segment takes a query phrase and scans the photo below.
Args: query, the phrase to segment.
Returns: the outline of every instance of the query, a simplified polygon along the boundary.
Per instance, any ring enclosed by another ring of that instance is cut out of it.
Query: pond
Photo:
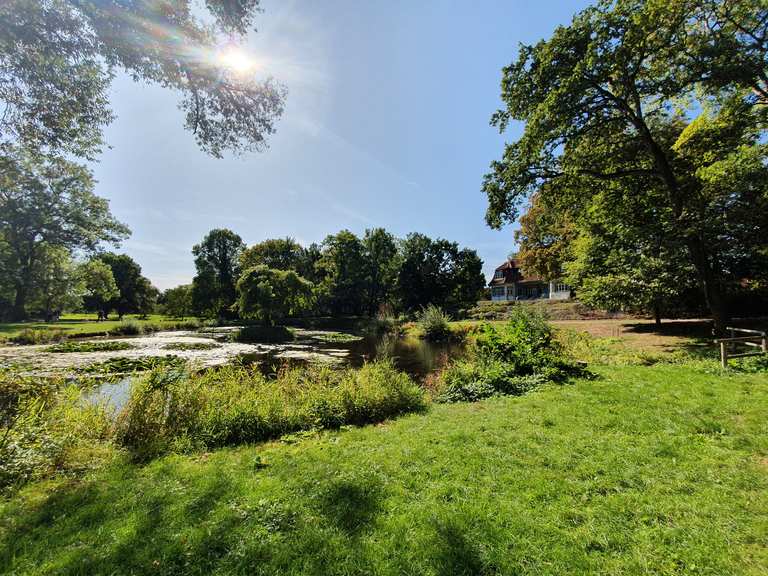
[[[451,358],[463,354],[463,345],[449,342],[433,343],[418,338],[389,335],[361,337],[337,332],[295,329],[295,341],[278,344],[244,344],[230,341],[229,335],[234,328],[223,327],[204,332],[175,331],[159,332],[153,335],[83,341],[78,340],[65,347],[66,351],[56,351],[50,345],[34,346],[17,346],[0,348],[0,364],[13,366],[28,374],[48,375],[54,373],[74,374],[81,373],[101,364],[126,365],[126,372],[130,372],[129,365],[160,357],[176,356],[201,369],[218,366],[237,361],[257,365],[265,375],[274,375],[281,367],[319,363],[357,367],[368,361],[385,358],[391,359],[396,367],[419,381],[446,363]],[[124,377],[115,379],[98,387],[88,395],[91,400],[98,401],[107,400],[119,409],[127,399],[132,375],[126,373]],[[125,342],[131,346],[114,350],[94,351],[88,349],[89,342],[107,348],[104,343]]]

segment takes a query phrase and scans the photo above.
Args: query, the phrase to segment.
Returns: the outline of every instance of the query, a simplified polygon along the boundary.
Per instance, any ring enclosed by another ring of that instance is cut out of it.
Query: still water
[[[182,355],[192,364],[203,368],[233,362],[257,366],[266,376],[272,376],[283,368],[317,363],[338,366],[361,367],[364,363],[380,359],[390,359],[398,369],[420,382],[429,374],[439,369],[447,363],[449,359],[461,356],[465,350],[462,344],[450,342],[431,342],[413,337],[401,337],[392,335],[368,336],[345,342],[328,341],[329,337],[338,333],[317,331],[296,330],[296,341],[282,344],[259,344],[247,345],[237,344],[238,348],[230,348],[231,344],[222,344],[221,348],[210,351],[187,352]],[[131,383],[135,376],[128,376],[115,381],[106,382],[92,390],[88,395],[89,401],[100,402],[107,401],[119,411],[128,399]],[[130,341],[145,344],[129,353],[133,355],[156,355],[163,349],[156,340],[179,342],[210,341],[210,337],[184,332],[166,332]]]

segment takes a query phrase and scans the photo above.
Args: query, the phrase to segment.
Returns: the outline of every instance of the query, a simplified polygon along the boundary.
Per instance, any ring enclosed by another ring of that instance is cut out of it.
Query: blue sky
[[[490,162],[500,156],[504,143],[519,136],[519,126],[500,136],[488,121],[499,105],[500,69],[515,58],[519,42],[531,43],[548,36],[557,25],[566,23],[588,2],[573,0],[523,0],[463,2],[326,0],[322,2],[265,0],[257,24],[259,32],[249,35],[248,48],[259,61],[259,73],[273,76],[288,88],[286,109],[266,152],[214,160],[198,150],[190,133],[184,131],[175,93],[118,76],[112,89],[116,121],[106,130],[110,147],[94,167],[99,194],[110,199],[113,213],[132,228],[134,234],[121,248],[141,264],[145,273],[160,289],[191,281],[194,271],[191,249],[211,228],[230,227],[251,244],[267,238],[291,236],[303,244],[321,241],[326,235],[345,228],[361,235],[366,228],[381,226],[400,237],[414,231],[455,241],[477,250],[489,274],[514,247],[513,228],[494,232],[483,223],[486,201],[479,187]]]

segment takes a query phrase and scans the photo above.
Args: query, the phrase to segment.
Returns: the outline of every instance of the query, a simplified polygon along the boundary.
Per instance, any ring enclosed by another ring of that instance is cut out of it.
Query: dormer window
[[[504,272],[501,270],[496,270],[495,273],[494,278],[496,279],[503,278],[504,276]]]

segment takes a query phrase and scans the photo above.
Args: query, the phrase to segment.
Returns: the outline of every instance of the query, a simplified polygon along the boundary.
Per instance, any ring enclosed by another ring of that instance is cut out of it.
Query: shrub
[[[121,321],[120,325],[111,330],[111,333],[118,335],[124,335],[129,336],[140,335],[144,333],[144,328],[139,320],[131,318]]]
[[[441,401],[473,401],[496,394],[521,394],[546,381],[560,381],[571,375],[582,373],[584,368],[566,357],[559,343],[554,338],[552,328],[540,313],[526,308],[518,307],[511,312],[509,321],[501,325],[484,324],[476,332],[467,359],[455,361],[448,365],[441,374],[436,387],[436,400]]]
[[[24,330],[14,337],[10,338],[10,341],[17,344],[28,345],[41,344],[60,341],[66,338],[66,333],[60,330],[40,329],[29,329],[24,329]]]
[[[235,333],[233,339],[238,342],[247,343],[277,343],[291,341],[295,339],[294,333],[289,329],[283,326],[270,326],[250,325],[242,328]]]
[[[477,401],[497,394],[520,395],[542,384],[546,379],[539,375],[526,375],[522,376],[515,373],[511,365],[500,361],[483,361],[459,360],[448,365],[441,375],[435,400],[439,402],[446,402]]]
[[[417,316],[417,322],[422,332],[424,338],[435,341],[445,339],[451,335],[450,324],[450,317],[440,308],[434,305],[429,305],[421,310]]]
[[[312,367],[282,371],[275,380],[267,378],[256,369],[232,366],[193,375],[180,372],[156,371],[135,383],[128,403],[118,420],[118,441],[130,448],[137,459],[145,459],[170,451],[183,451],[192,448],[207,448],[267,440],[297,431],[338,427],[347,424],[362,425],[425,408],[424,392],[405,374],[398,372],[388,361],[364,365],[361,369],[334,370],[328,367]]]
[[[188,319],[173,324],[173,328],[181,330],[187,330],[194,331],[200,329],[203,325],[200,320],[196,319]]]

